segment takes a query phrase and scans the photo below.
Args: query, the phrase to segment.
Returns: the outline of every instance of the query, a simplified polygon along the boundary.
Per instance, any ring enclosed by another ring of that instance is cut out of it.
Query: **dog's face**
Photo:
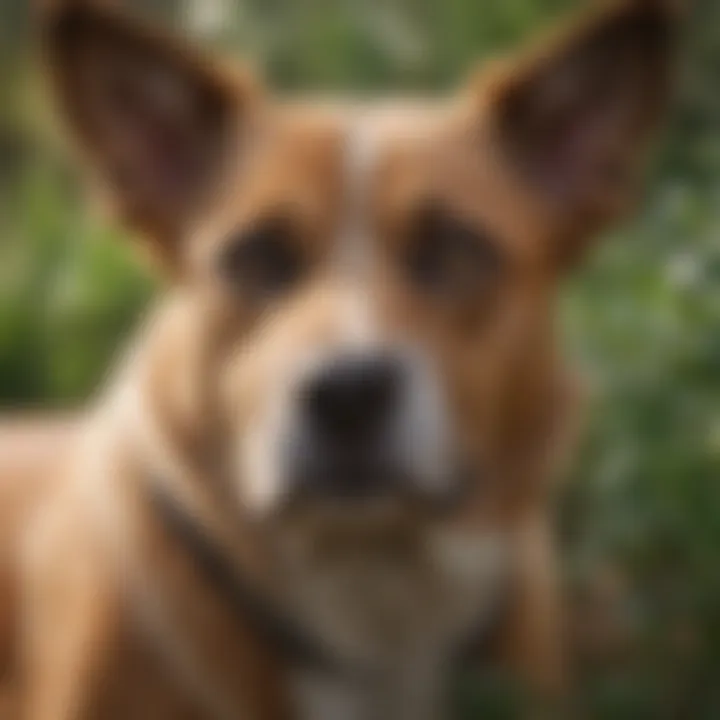
[[[149,246],[170,266],[177,287],[171,294],[184,328],[157,371],[183,400],[196,424],[210,426],[224,442],[216,450],[245,510],[262,517],[323,515],[353,519],[382,506],[422,516],[472,507],[496,510],[518,494],[519,467],[550,444],[558,407],[552,323],[556,286],[593,231],[618,212],[629,195],[646,135],[653,129],[665,94],[672,13],[661,0],[626,0],[517,60],[492,67],[459,96],[431,103],[336,104],[275,101],[246,76],[220,68],[167,39],[160,39],[109,11],[72,4],[49,22],[48,46],[64,106],[91,164],[110,190],[125,220],[146,235]]]

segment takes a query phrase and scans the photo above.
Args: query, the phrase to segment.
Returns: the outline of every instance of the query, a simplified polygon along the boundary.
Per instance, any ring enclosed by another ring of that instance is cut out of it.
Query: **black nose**
[[[403,376],[401,363],[394,355],[375,354],[348,354],[334,358],[319,368],[308,380],[304,389],[304,409],[313,429],[326,439],[356,444],[382,432],[396,407],[400,394]]]

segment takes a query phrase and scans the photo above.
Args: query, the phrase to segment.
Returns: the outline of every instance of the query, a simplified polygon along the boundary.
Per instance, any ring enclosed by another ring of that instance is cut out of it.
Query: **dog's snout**
[[[399,400],[403,382],[403,368],[398,358],[389,354],[363,353],[337,357],[320,367],[306,382],[303,400],[306,417],[315,431],[327,438],[339,441],[356,441],[375,433],[380,433],[393,413]]]
[[[378,348],[341,350],[303,367],[292,387],[291,411],[288,415],[281,460],[286,473],[288,506],[300,507],[312,497],[334,502],[380,500],[385,508],[408,497],[432,497],[450,487],[455,475],[455,460],[449,442],[443,398],[429,362],[413,347],[388,345]]]

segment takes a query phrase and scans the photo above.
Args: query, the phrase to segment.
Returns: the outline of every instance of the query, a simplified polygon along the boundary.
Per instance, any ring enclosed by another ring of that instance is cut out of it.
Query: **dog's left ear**
[[[649,139],[660,123],[670,90],[678,11],[669,0],[613,0],[555,38],[500,71],[491,88],[491,111],[493,131],[501,150],[527,186],[551,207],[574,244],[580,235],[595,231],[602,222],[621,211],[633,191]]]
[[[123,221],[146,236],[164,260],[176,252],[179,237],[221,185],[224,172],[235,154],[256,88],[251,78],[227,70],[218,62],[206,57],[180,39],[170,37],[97,0],[63,0],[52,5],[40,19],[46,60],[65,121],[78,147]]]

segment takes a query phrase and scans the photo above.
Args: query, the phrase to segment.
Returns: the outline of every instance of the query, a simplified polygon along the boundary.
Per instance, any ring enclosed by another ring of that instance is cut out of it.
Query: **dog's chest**
[[[446,717],[443,708],[443,674],[441,669],[431,664],[425,664],[425,657],[403,666],[391,666],[381,675],[374,677],[346,677],[326,675],[316,675],[300,672],[291,679],[297,720],[441,720]]]
[[[377,552],[338,553],[329,561],[306,567],[293,578],[292,598],[300,621],[351,670],[351,674],[299,673],[294,684],[300,720],[404,720],[434,720],[440,717],[445,676],[456,652],[473,634],[481,633],[490,621],[501,597],[507,565],[502,547],[494,537],[472,538],[443,534],[412,552]]]

